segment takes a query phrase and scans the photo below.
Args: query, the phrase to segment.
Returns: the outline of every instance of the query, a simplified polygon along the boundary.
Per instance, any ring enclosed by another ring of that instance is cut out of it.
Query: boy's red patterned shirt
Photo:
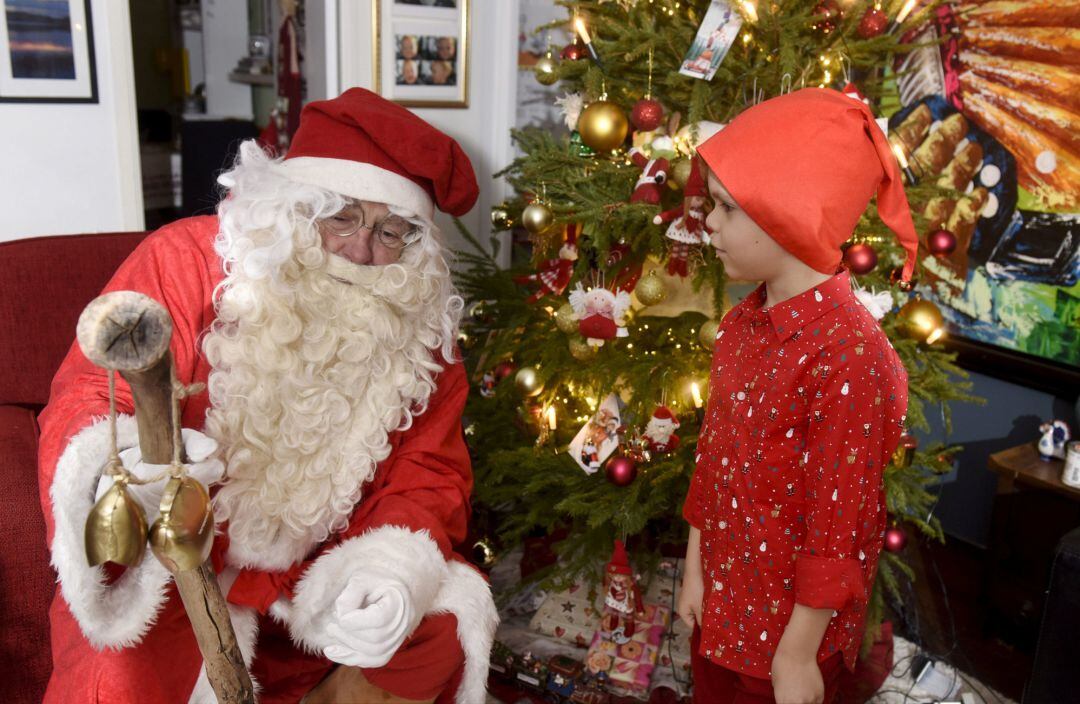
[[[898,444],[907,408],[907,374],[885,333],[853,293],[846,270],[810,290],[765,310],[766,287],[762,286],[729,312],[719,327],[713,357],[708,408],[699,441],[696,469],[684,508],[685,519],[700,530],[704,589],[701,655],[722,666],[757,677],[769,678],[772,658],[795,604],[835,610],[817,655],[820,662],[840,650],[852,668],[861,643],[867,605],[887,524],[882,474]]]

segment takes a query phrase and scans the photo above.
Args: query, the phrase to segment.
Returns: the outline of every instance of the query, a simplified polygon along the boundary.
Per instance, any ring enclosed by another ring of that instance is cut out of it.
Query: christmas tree
[[[730,306],[723,266],[698,235],[703,195],[692,171],[693,146],[753,103],[803,86],[833,87],[867,100],[880,118],[896,109],[893,61],[916,46],[900,39],[932,14],[932,5],[912,12],[914,4],[789,0],[734,3],[729,7],[706,0],[563,1],[577,41],[540,59],[535,72],[543,84],[561,82],[569,139],[534,129],[513,133],[523,154],[504,171],[520,197],[493,210],[492,221],[502,229],[524,224],[534,247],[527,269],[504,270],[472,239],[476,252],[461,253],[465,268],[457,282],[471,302],[462,337],[471,371],[484,390],[466,408],[479,512],[496,529],[491,537],[501,550],[518,545],[529,535],[564,531],[557,564],[537,575],[548,586],[559,586],[576,577],[598,580],[615,538],[629,538],[639,568],[649,565],[661,545],[679,545],[687,535],[680,511],[694,468],[695,450],[717,324]],[[870,204],[845,252],[845,263],[886,314],[880,321],[909,372],[909,430],[927,430],[926,413],[940,408],[947,422],[949,402],[972,399],[965,374],[936,342],[944,323],[933,304],[900,290],[894,272],[904,255]],[[940,540],[940,527],[930,514],[935,476],[948,468],[953,447],[918,447],[908,434],[884,476],[892,524],[871,605],[870,624],[879,622],[887,591],[896,595],[901,573],[913,576],[901,553],[905,525]],[[889,134],[909,178],[907,192],[919,233],[934,227],[929,251],[949,253],[951,235],[928,218],[934,199],[956,195],[941,178],[907,160],[919,146],[894,129]],[[600,441],[579,437],[572,454],[566,448],[613,395],[620,397],[618,447],[597,472]]]

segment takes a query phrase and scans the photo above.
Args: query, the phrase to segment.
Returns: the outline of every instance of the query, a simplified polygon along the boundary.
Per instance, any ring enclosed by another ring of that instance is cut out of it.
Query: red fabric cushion
[[[38,496],[36,477],[36,454],[38,430],[34,411],[12,406],[0,406],[0,493],[3,509],[0,513],[0,536],[3,546],[0,550],[0,662],[4,663],[4,702],[41,702],[51,670],[48,611],[55,590],[55,576],[49,564],[44,522]]]
[[[147,234],[142,232],[42,237],[0,243],[0,366],[0,404],[43,405],[47,402],[51,379],[74,339],[76,322],[83,309],[103,288],[119,265]],[[26,478],[32,482],[35,458],[31,457]]]

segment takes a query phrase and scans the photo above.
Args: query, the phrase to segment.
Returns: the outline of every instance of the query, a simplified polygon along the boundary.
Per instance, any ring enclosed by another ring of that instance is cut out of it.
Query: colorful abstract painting
[[[922,235],[944,228],[956,236],[956,251],[942,259],[925,254],[920,291],[940,306],[950,334],[1071,367],[1080,367],[1080,93],[1076,77],[1080,67],[1080,1],[1016,0],[964,1],[938,6],[929,24],[904,37],[914,43],[934,43],[903,57],[894,67],[900,107],[889,119],[890,133],[911,156],[912,168],[921,176],[953,190],[954,196],[932,199],[921,214],[929,221]]]

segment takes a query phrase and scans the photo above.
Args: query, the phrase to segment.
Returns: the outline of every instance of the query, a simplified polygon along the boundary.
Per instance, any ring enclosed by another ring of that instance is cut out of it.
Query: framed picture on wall
[[[4,12],[0,22],[0,102],[49,103],[97,103],[98,99],[90,0],[0,0]]]
[[[374,63],[376,93],[405,106],[463,108],[468,106],[468,0],[374,0]]]

